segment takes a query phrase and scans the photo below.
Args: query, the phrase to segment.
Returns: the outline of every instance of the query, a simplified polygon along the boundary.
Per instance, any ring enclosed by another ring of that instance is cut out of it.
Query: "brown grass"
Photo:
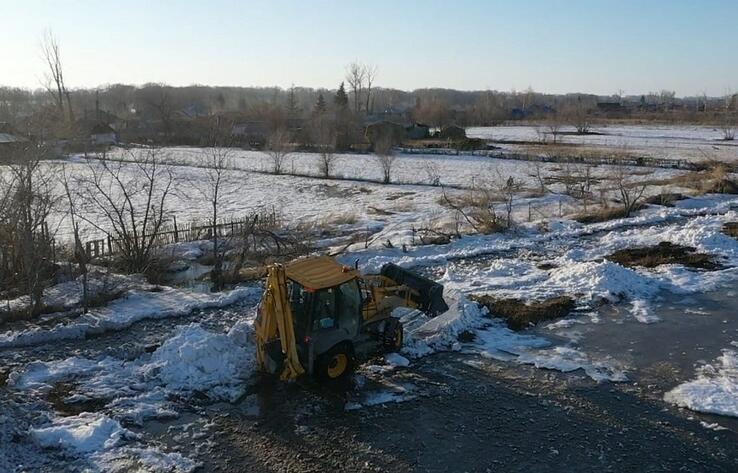
[[[624,218],[626,213],[624,207],[608,207],[606,208],[600,208],[587,213],[578,214],[572,217],[572,219],[580,223],[587,224],[603,222],[620,218]]]

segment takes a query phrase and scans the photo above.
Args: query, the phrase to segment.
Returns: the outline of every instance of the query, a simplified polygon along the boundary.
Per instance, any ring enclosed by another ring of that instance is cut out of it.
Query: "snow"
[[[723,141],[723,134],[717,127],[685,125],[678,126],[640,125],[600,125],[592,127],[590,131],[600,133],[587,135],[563,135],[559,137],[560,142],[581,146],[588,146],[603,149],[625,149],[632,154],[646,157],[680,159],[691,161],[703,161],[708,157],[727,160],[738,158],[738,147],[733,143]],[[467,129],[467,135],[471,137],[508,141],[524,141],[539,142],[538,126],[521,126],[475,127]],[[525,148],[515,144],[499,144],[503,149],[515,151]],[[564,127],[561,131],[575,131],[573,127]]]
[[[386,364],[392,367],[407,367],[410,365],[410,361],[406,358],[396,353],[389,353],[384,356],[384,360]]]
[[[214,334],[195,324],[182,327],[178,334],[168,340],[154,352],[149,362],[141,368],[146,378],[155,377],[170,391],[183,392],[206,391],[213,397],[233,401],[242,394],[243,381],[250,376],[255,368],[255,345],[251,344],[244,346],[235,343],[228,334]]]
[[[10,331],[0,335],[0,348],[31,346],[58,340],[77,339],[110,331],[119,331],[127,328],[136,322],[147,319],[158,319],[176,317],[188,314],[196,310],[228,306],[247,299],[257,297],[262,292],[258,289],[251,287],[238,288],[227,292],[210,294],[165,287],[156,292],[137,290],[130,291],[127,295],[103,307],[92,309],[69,324],[59,324],[49,329],[39,327],[18,331]]]
[[[98,361],[75,357],[57,361],[42,362],[38,361],[28,364],[24,370],[11,372],[8,383],[16,389],[27,390],[49,389],[55,382],[75,380],[79,383],[78,393],[68,398],[70,402],[86,399],[116,399],[111,406],[125,412],[127,406],[134,410],[133,417],[139,419],[148,413],[170,413],[163,407],[166,393],[188,395],[196,391],[204,392],[214,399],[235,400],[241,394],[245,384],[255,369],[255,348],[250,321],[241,321],[225,334],[210,332],[195,324],[182,326],[152,354],[145,354],[131,362],[108,357]]]
[[[45,447],[68,448],[80,453],[88,453],[112,448],[120,444],[125,438],[135,436],[132,432],[125,429],[116,421],[103,414],[85,412],[75,416],[65,417],[59,417],[52,420],[51,425],[31,430],[31,434],[39,444]]]
[[[48,423],[30,429],[31,434],[40,446],[62,448],[74,453],[87,455],[101,472],[120,462],[129,462],[131,457],[135,457],[146,471],[177,472],[189,472],[194,470],[199,464],[175,452],[166,453],[150,446],[142,448],[127,445],[137,436],[120,426],[122,421],[138,425],[149,419],[177,418],[179,414],[172,402],[173,397],[187,398],[199,391],[214,400],[234,401],[242,395],[255,370],[255,347],[252,328],[253,318],[245,318],[235,323],[227,333],[211,332],[196,324],[182,326],[155,351],[130,361],[108,357],[98,360],[73,357],[62,360],[30,362],[25,368],[9,374],[8,385],[13,389],[31,393],[46,392],[57,382],[74,380],[75,388],[63,402],[71,404],[92,399],[103,400],[102,412],[81,414],[68,417],[55,417]]]
[[[408,401],[417,398],[413,393],[415,386],[411,384],[388,384],[385,389],[370,390],[362,393],[361,399],[357,401],[350,401],[345,404],[344,409],[348,411],[358,410],[364,407],[368,407],[381,405],[389,403],[399,403]]]
[[[201,464],[183,456],[182,454],[175,452],[165,453],[155,448],[147,447],[149,448],[130,448],[125,450],[134,454],[148,473],[189,473],[195,471]]]
[[[598,382],[609,381],[621,382],[628,380],[624,370],[618,367],[614,361],[609,359],[601,360],[594,360],[581,351],[571,347],[558,346],[551,349],[521,353],[515,361],[525,364],[531,364],[539,368],[551,369],[567,373],[582,369],[590,378]]]
[[[727,416],[738,417],[738,351],[730,349],[725,349],[720,357],[716,359],[714,363],[704,365],[698,369],[696,379],[679,385],[664,395],[665,401],[696,411]]]

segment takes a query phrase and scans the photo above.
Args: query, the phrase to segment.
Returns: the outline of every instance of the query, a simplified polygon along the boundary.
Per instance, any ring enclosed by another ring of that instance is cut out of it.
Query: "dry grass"
[[[626,210],[622,207],[604,207],[585,213],[578,214],[572,217],[572,219],[580,223],[587,224],[603,222],[611,220],[623,218],[626,216]]]
[[[323,228],[328,228],[337,225],[350,225],[354,224],[358,222],[358,217],[355,211],[348,211],[347,212],[331,214],[327,216],[321,221],[320,226]]]

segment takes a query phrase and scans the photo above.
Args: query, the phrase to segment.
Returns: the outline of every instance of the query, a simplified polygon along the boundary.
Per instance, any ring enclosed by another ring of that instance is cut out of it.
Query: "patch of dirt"
[[[470,343],[475,341],[476,337],[475,333],[469,330],[465,330],[458,334],[457,339],[459,342],[464,343]]]
[[[512,330],[521,330],[545,321],[566,317],[575,307],[575,300],[568,296],[555,297],[544,301],[527,303],[519,299],[512,298],[504,299],[498,299],[488,295],[479,295],[469,297],[479,304],[487,308],[492,316],[503,318]]]
[[[716,259],[711,255],[703,253],[698,253],[694,247],[680,245],[665,241],[654,246],[625,249],[618,251],[606,257],[610,261],[614,262],[626,267],[640,267],[653,268],[665,264],[680,264],[691,268],[711,270],[719,269],[722,266],[714,260]]]
[[[738,238],[738,222],[728,222],[723,225],[722,229],[722,233],[734,238]]]
[[[97,399],[93,399],[71,403],[65,402],[65,399],[71,395],[77,387],[77,383],[71,382],[59,382],[54,385],[48,395],[48,399],[58,413],[63,416],[72,416],[77,415],[83,412],[96,412],[103,408],[107,402],[106,400]]]
[[[548,270],[554,269],[558,267],[556,264],[550,263],[542,263],[538,265],[537,264],[537,269],[549,271]]]
[[[675,202],[689,198],[685,195],[680,193],[663,193],[661,194],[655,195],[648,197],[645,201],[646,204],[658,205],[663,206],[670,207],[674,207]]]
[[[701,190],[705,193],[728,194],[738,194],[738,183],[730,179],[726,178],[717,179],[710,182]]]
[[[603,222],[616,219],[625,218],[625,210],[621,207],[611,207],[609,208],[604,208],[584,214],[579,214],[574,216],[572,219],[580,223],[586,224]]]

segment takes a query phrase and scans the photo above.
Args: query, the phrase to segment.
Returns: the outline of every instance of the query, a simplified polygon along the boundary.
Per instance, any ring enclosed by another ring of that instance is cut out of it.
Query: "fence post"
[[[177,244],[179,240],[178,235],[178,228],[177,223],[176,216],[177,215],[173,216],[174,235],[175,244],[176,242]]]

